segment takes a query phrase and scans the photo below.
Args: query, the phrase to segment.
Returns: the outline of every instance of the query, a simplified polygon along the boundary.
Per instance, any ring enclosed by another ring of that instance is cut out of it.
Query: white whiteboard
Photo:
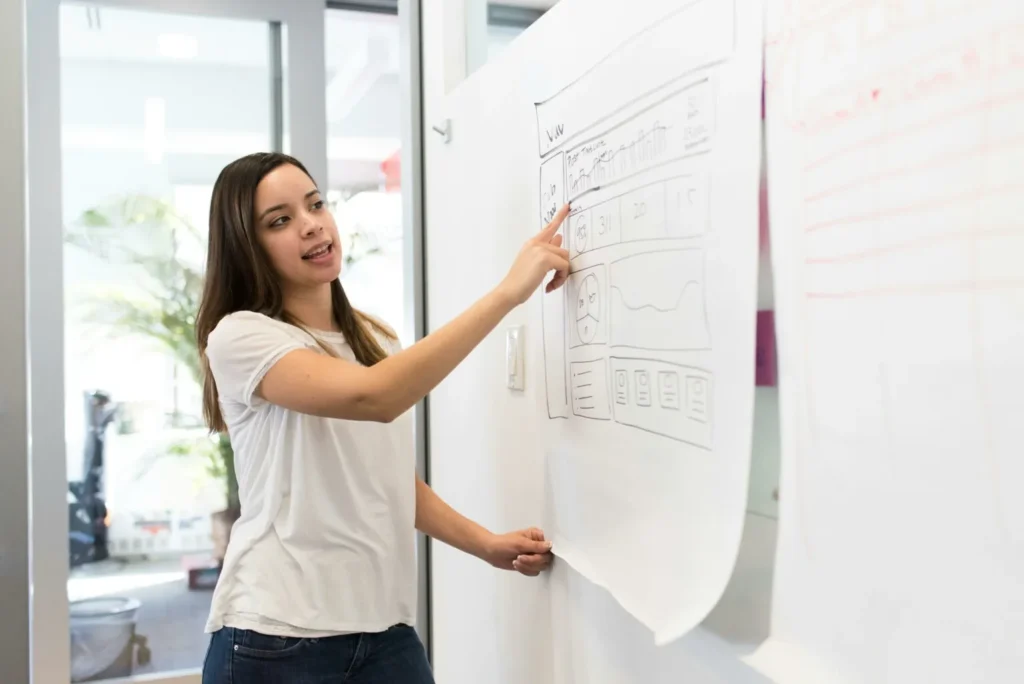
[[[802,3],[770,1],[767,40],[769,182],[784,445],[773,633],[850,682],[914,684],[1021,681],[1024,671],[1024,442],[1021,392],[1024,387],[1024,183],[1024,3],[1007,0],[932,0],[915,2]]]
[[[757,295],[761,50],[761,4],[752,0],[696,0],[689,2],[599,3],[565,0],[524,37],[522,49],[537,54],[525,90],[535,103],[532,175],[537,181],[538,225],[544,225],[567,200],[573,208],[562,229],[571,256],[571,276],[562,292],[542,298],[543,372],[542,422],[546,423],[547,467],[551,512],[547,527],[558,555],[608,591],[665,644],[698,625],[717,603],[733,571],[746,509],[752,423],[755,316]]]

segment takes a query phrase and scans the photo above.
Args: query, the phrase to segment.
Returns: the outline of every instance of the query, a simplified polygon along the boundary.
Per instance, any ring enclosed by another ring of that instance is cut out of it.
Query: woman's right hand
[[[569,274],[569,252],[562,247],[562,235],[555,235],[571,209],[566,203],[547,226],[524,244],[510,270],[501,285],[502,290],[518,305],[525,303],[550,271],[557,271],[554,277],[547,285],[546,292],[551,292],[563,285]]]

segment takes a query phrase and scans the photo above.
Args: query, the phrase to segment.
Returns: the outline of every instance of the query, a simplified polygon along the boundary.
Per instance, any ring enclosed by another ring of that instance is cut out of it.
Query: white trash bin
[[[71,602],[70,607],[71,664],[71,682],[85,681],[108,670],[122,659],[127,649],[129,653],[128,666],[129,671],[117,676],[130,676],[136,614],[141,604],[138,600],[127,598],[97,598]]]

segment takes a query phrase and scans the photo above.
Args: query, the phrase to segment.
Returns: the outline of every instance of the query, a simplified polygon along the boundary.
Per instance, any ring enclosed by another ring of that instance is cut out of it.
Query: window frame
[[[26,526],[30,539],[30,641],[31,683],[36,684],[62,684],[70,681],[70,646],[62,636],[69,633],[67,582],[69,575],[65,431],[46,418],[57,413],[63,426],[64,386],[64,326],[61,114],[60,0],[32,0],[26,5],[26,66],[28,139],[28,241],[26,263],[29,318],[27,324],[30,355],[28,364],[29,440],[32,449],[28,459],[30,508]],[[322,0],[272,0],[255,4],[246,0],[101,0],[100,6],[196,16],[254,20],[287,26],[287,91],[283,106],[288,115],[291,153],[302,159],[316,178],[327,178],[327,116],[301,118],[303,112],[326,112],[326,69],[324,50],[324,5]],[[132,677],[124,682],[146,682],[150,684],[200,684],[202,674],[198,669]],[[11,464],[4,463],[2,480],[17,474]]]

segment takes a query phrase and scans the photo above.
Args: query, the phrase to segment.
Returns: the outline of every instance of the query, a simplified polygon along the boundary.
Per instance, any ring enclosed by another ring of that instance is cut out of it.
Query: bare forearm
[[[380,380],[380,391],[377,395],[386,401],[385,412],[394,418],[410,409],[447,377],[500,322],[514,306],[514,301],[499,288],[484,297],[458,317],[405,350],[380,362],[374,369]]]
[[[482,558],[485,554],[487,541],[493,536],[488,530],[458,513],[446,503],[427,485],[417,477],[416,484],[416,528],[428,536],[469,554]]]

